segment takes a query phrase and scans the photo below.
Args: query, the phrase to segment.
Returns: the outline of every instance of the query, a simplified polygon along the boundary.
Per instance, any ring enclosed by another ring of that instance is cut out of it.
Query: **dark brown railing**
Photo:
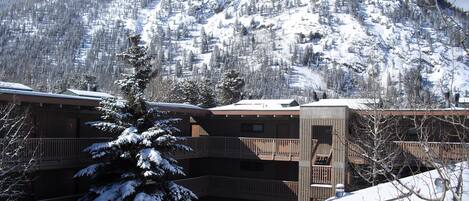
[[[178,159],[210,157],[238,158],[268,160],[295,161],[299,161],[299,139],[260,138],[230,137],[188,137],[182,143],[191,147],[194,152],[182,153],[176,153],[175,156]],[[108,141],[110,138],[30,138],[21,143],[24,147],[15,160],[16,161],[26,161],[34,158],[36,162],[39,166],[48,166],[72,164],[81,164],[92,161],[90,156],[82,150],[94,143]],[[317,143],[313,139],[312,143]]]

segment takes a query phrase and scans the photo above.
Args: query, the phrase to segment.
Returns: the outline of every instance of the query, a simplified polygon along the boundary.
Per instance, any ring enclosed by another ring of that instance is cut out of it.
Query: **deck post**
[[[276,159],[275,158],[275,141],[276,143],[275,139],[272,139],[272,160]]]

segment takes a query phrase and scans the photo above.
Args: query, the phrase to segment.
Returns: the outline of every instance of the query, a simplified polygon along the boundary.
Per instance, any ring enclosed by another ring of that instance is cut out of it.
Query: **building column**
[[[300,150],[299,154],[300,158],[299,163],[299,171],[298,180],[299,178],[298,187],[298,201],[310,201],[311,192],[311,186],[310,188],[311,183],[312,153],[312,144],[311,127],[311,123],[306,119],[301,119],[300,115],[300,137],[299,135],[300,143]]]

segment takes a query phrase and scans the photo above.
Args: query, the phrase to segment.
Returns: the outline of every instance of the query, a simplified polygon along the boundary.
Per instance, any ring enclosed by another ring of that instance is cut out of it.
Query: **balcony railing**
[[[294,181],[267,180],[261,179],[236,178],[234,177],[212,176],[203,176],[199,177],[179,180],[175,182],[190,189],[199,197],[210,196],[230,198],[241,199],[250,199],[276,201],[297,201],[297,195],[298,183]]]
[[[322,201],[334,196],[334,189],[332,186],[322,185],[313,185],[309,188],[311,188],[310,193],[311,191],[311,201]]]
[[[211,157],[245,158],[268,160],[297,161],[299,160],[299,139],[290,139],[268,138],[257,138],[235,137],[207,137],[209,144],[209,150],[208,155]]]
[[[91,161],[90,156],[83,152],[84,149],[93,143],[106,141],[106,138],[29,138],[24,141],[18,142],[18,146],[22,146],[21,150],[18,153],[17,157],[12,159],[12,162],[24,162],[33,159],[34,163],[43,168],[52,167],[59,165],[65,166],[70,165],[75,165],[85,163]]]
[[[238,158],[268,160],[295,161],[299,161],[299,139],[260,138],[230,137],[188,137],[182,143],[191,147],[194,152],[184,153],[176,153],[175,156],[178,159],[210,157]],[[109,138],[29,138],[23,143],[24,147],[15,161],[25,161],[34,158],[38,165],[42,167],[50,166],[53,167],[59,165],[61,166],[86,163],[91,161],[91,157],[82,150],[94,143],[110,140]]]
[[[299,161],[299,139],[264,138],[231,137],[188,137],[183,143],[191,147],[194,151],[190,153],[178,153],[174,156],[179,159],[189,158],[210,157],[236,158],[270,160],[291,161]],[[316,139],[311,142],[316,144]]]
[[[366,160],[365,159],[362,155],[364,152],[357,144],[349,142],[350,143],[347,143],[348,148],[347,153],[347,157],[350,162],[356,164],[364,164]]]
[[[425,161],[431,158],[436,159],[442,161],[459,161],[464,160],[468,158],[469,150],[469,143],[464,143],[442,142],[426,142],[424,145],[422,142],[412,141],[396,141],[395,143],[405,152],[409,154],[419,160]]]
[[[312,168],[311,179],[311,183],[316,184],[331,184],[332,178],[332,166],[322,165],[313,165]]]

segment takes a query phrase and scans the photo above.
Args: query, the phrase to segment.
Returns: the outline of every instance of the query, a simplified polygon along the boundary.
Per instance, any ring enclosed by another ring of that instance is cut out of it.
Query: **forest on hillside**
[[[379,93],[391,100],[408,103],[441,101],[445,93],[468,95],[469,59],[465,46],[469,44],[468,36],[469,18],[468,13],[452,7],[444,1],[414,0],[244,0],[219,1],[209,0],[196,1],[192,0],[106,0],[102,1],[82,0],[20,0],[0,2],[0,80],[18,82],[31,86],[37,91],[60,92],[68,88],[93,89],[118,94],[114,81],[126,70],[116,57],[116,53],[121,52],[128,47],[127,35],[140,34],[152,57],[153,72],[148,91],[152,100],[202,104],[197,100],[189,100],[178,94],[211,93],[215,96],[215,104],[223,102],[219,96],[224,75],[235,71],[244,82],[240,92],[241,98],[294,98],[302,102],[312,101],[324,95],[328,97],[362,97],[369,96],[374,85],[379,85]]]

